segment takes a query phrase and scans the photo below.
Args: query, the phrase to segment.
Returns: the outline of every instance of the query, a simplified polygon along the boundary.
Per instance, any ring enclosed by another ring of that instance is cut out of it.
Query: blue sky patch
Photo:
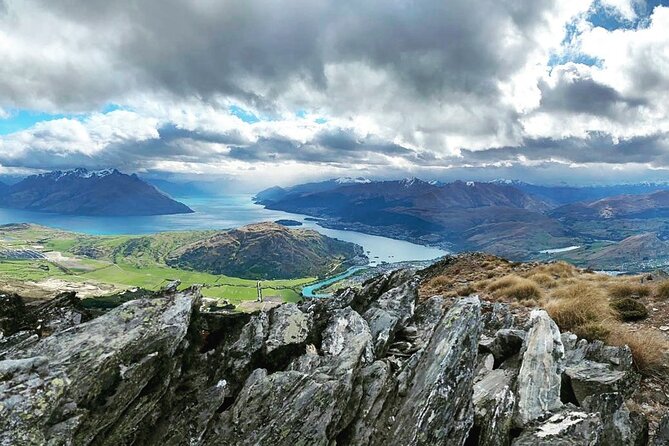
[[[256,115],[251,112],[240,107],[235,105],[229,106],[229,112],[243,121],[247,123],[256,123],[260,121],[260,119]]]
[[[0,135],[6,135],[28,129],[38,123],[60,119],[70,119],[83,120],[91,114],[87,113],[51,113],[32,110],[20,109],[8,109],[7,112],[9,116],[0,120]],[[129,110],[129,108],[121,106],[117,104],[107,104],[101,109],[101,113],[105,114],[119,110]]]

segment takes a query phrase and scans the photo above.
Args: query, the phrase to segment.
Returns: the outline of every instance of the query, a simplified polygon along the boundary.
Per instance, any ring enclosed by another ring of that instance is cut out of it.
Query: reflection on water
[[[427,247],[403,241],[349,231],[322,228],[311,221],[304,221],[305,216],[266,209],[253,203],[250,195],[230,195],[230,196],[211,198],[178,198],[192,208],[196,213],[160,216],[124,217],[86,217],[34,212],[0,208],[0,224],[13,223],[33,223],[66,230],[97,235],[124,234],[143,234],[167,231],[200,230],[205,229],[225,229],[242,226],[250,223],[283,219],[291,219],[303,222],[303,227],[312,228],[325,235],[361,245],[369,257],[372,264],[380,262],[394,262],[416,260],[432,260],[448,253],[438,248]]]

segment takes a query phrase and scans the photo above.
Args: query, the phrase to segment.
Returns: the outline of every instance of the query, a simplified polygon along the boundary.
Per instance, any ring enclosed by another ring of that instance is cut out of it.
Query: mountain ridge
[[[143,181],[135,174],[129,175],[122,173],[116,169],[108,169],[97,171],[91,171],[81,168],[64,171],[59,170],[30,176],[0,191],[0,206],[25,210],[87,216],[131,216],[177,214],[194,212],[188,206],[173,199],[155,187]]]

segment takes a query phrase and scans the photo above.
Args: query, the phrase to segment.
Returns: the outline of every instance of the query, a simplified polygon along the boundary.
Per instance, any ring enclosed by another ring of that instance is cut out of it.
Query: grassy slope
[[[169,280],[179,279],[184,287],[194,284],[203,284],[203,294],[208,297],[229,299],[233,303],[256,298],[256,281],[172,268],[165,265],[164,260],[170,251],[179,247],[210,235],[209,231],[164,233],[148,236],[93,236],[76,234],[35,226],[31,226],[15,230],[0,229],[0,243],[4,248],[21,249],[42,246],[42,250],[59,252],[73,261],[55,263],[44,260],[26,260],[0,261],[0,278],[27,281],[38,281],[50,278],[58,278],[72,282],[90,281],[113,284],[122,287],[138,287],[155,290],[166,284]],[[287,301],[298,301],[301,286],[313,282],[313,277],[291,280],[273,280],[263,281],[266,296],[280,296]],[[95,253],[95,260],[83,257],[82,252]]]

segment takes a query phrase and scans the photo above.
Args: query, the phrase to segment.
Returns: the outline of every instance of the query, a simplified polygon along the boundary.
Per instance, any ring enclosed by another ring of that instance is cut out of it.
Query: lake
[[[35,212],[0,208],[0,224],[15,223],[33,223],[65,230],[96,235],[135,234],[146,234],[159,232],[213,229],[227,229],[257,222],[290,219],[302,222],[301,228],[311,228],[325,235],[361,245],[367,254],[372,265],[382,262],[395,262],[417,260],[433,260],[448,253],[438,248],[423,246],[404,241],[350,231],[322,228],[312,221],[304,220],[307,216],[266,209],[262,206],[253,203],[251,195],[230,195],[222,197],[193,198],[181,197],[177,199],[193,209],[196,213],[161,216],[121,217],[87,217]]]

